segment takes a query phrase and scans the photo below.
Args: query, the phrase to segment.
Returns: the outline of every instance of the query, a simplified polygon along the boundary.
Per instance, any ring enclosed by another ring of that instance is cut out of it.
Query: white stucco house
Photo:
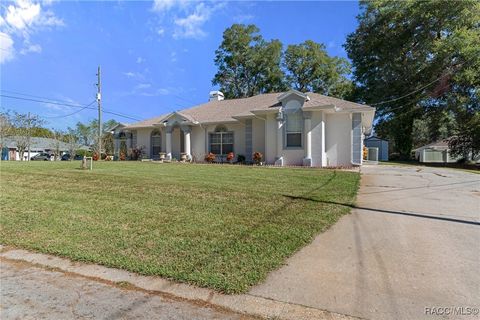
[[[167,159],[180,159],[180,154],[185,153],[189,159],[201,162],[208,153],[213,153],[220,157],[232,152],[237,156],[244,155],[247,161],[251,161],[253,152],[263,153],[263,161],[267,164],[282,166],[287,165],[298,165],[319,167],[334,166],[354,166],[362,164],[362,152],[364,135],[370,132],[376,108],[314,93],[303,93],[293,90],[287,92],[262,94],[247,98],[235,99],[225,99],[220,91],[212,91],[208,102],[191,108],[170,113],[132,124],[121,124],[112,129],[115,140],[115,158],[118,158],[121,148],[129,153],[133,148],[144,147],[144,158],[158,159],[161,152],[166,154]]]

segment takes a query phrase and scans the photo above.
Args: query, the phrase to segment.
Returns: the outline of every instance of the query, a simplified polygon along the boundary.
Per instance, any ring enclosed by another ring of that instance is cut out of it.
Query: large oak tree
[[[377,107],[378,127],[382,133],[393,140],[396,149],[404,159],[410,156],[412,145],[413,120],[439,114],[438,109],[444,109],[457,115],[457,134],[463,133],[461,129],[465,123],[478,116],[479,109],[478,102],[480,78],[480,13],[480,3],[475,1],[401,1],[373,0],[361,3],[362,12],[358,17],[359,25],[354,33],[347,37],[346,48],[354,68],[354,78],[358,86],[357,95],[363,101]],[[468,141],[475,141],[474,137],[469,137]]]

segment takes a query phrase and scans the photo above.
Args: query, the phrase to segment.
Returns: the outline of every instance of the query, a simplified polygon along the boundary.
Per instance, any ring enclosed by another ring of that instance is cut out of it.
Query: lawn
[[[1,188],[0,243],[124,269],[147,275],[156,275],[229,293],[244,292],[265,278],[268,273],[282,265],[286,258],[311,241],[315,235],[327,229],[343,215],[349,212],[349,205],[353,204],[358,187],[359,174],[352,172],[312,169],[250,167],[227,165],[162,164],[139,162],[110,162],[94,163],[94,171],[79,170],[79,162],[3,162],[1,166]]]

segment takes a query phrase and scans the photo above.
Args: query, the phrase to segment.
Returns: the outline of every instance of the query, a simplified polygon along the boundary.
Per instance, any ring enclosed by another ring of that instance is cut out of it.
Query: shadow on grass
[[[431,214],[424,214],[412,212],[396,211],[382,209],[362,207],[354,205],[342,203],[331,201],[320,200],[309,197],[298,196],[286,195],[282,195],[285,197],[291,199],[299,200],[312,201],[321,203],[332,204],[350,207],[350,208],[363,210],[384,213],[396,215],[401,215],[415,217],[420,218],[437,220],[446,221],[465,224],[476,225],[480,225],[480,222],[473,221],[469,220],[464,220],[446,217],[442,217]]]

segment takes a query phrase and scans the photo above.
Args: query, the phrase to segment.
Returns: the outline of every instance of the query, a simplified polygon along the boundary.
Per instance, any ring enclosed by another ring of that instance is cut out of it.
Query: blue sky
[[[102,101],[105,109],[143,119],[185,108],[208,101],[208,92],[214,88],[211,81],[216,71],[214,63],[214,52],[221,42],[223,30],[235,23],[256,24],[266,40],[279,39],[284,45],[300,43],[309,39],[326,44],[329,54],[346,57],[342,45],[347,34],[355,30],[357,23],[355,18],[359,11],[358,2],[247,2],[243,1],[207,2],[171,0],[165,1],[121,1],[99,2],[73,1],[35,1],[23,0],[14,2],[1,2],[0,7],[0,65],[2,94],[8,94],[12,91],[85,105],[94,101],[97,65],[102,66]],[[24,112],[32,112],[47,118],[47,127],[63,129],[80,121],[87,121],[96,118],[96,111],[87,109],[67,117],[62,117],[78,110],[78,108],[17,100],[0,97],[1,108]],[[103,118],[126,122],[131,120],[106,114]]]

